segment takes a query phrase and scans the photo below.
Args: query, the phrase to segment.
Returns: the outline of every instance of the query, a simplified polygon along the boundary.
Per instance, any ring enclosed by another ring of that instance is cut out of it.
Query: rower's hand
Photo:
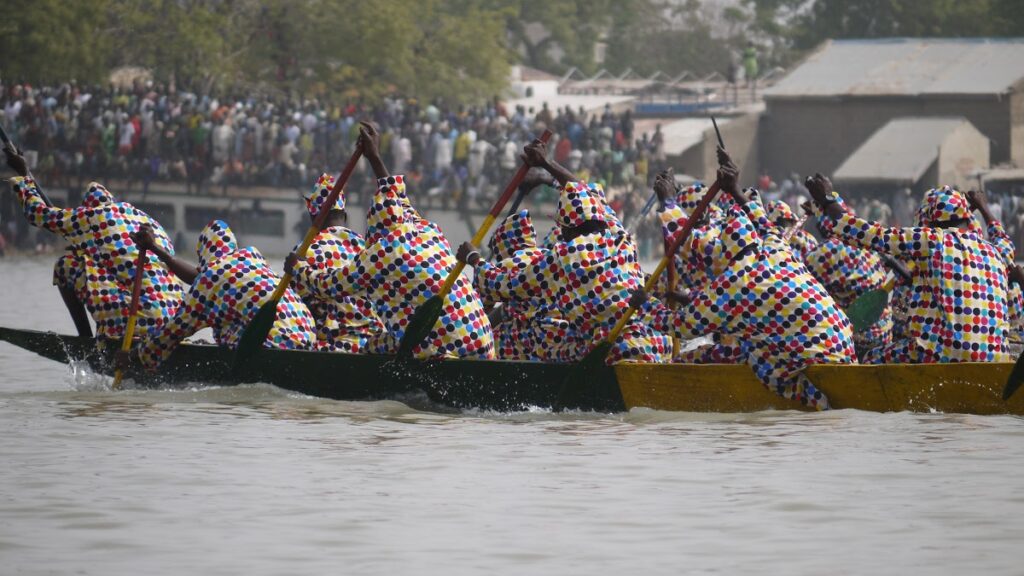
[[[667,293],[667,299],[683,306],[689,305],[693,299],[690,291],[685,291],[675,290]]]
[[[654,190],[658,199],[659,205],[663,208],[668,200],[674,198],[677,192],[674,171],[671,167],[659,173],[655,178],[654,185]]]
[[[131,364],[131,351],[118,350],[113,357],[115,369],[123,372],[129,368]]]
[[[531,167],[547,169],[548,165],[548,151],[545,143],[539,139],[534,139],[532,142],[524,147],[524,151],[521,157],[524,163]]]
[[[806,200],[800,204],[801,209],[809,216],[814,216],[813,208],[812,204],[810,200]]]
[[[964,195],[966,198],[972,211],[983,211],[989,206],[986,194],[981,190],[969,190]]]
[[[720,145],[717,149],[719,163],[719,167],[716,175],[720,186],[720,189],[731,194],[739,203],[740,191],[738,185],[738,181],[740,172],[738,168],[733,162],[731,158]]]
[[[360,122],[359,137],[356,144],[361,147],[362,153],[368,160],[379,159],[380,155],[379,149],[380,137],[379,131],[374,123],[370,121],[365,120]]]
[[[458,249],[456,255],[457,260],[474,267],[479,263],[481,256],[479,252],[471,242],[466,241],[461,244]]]
[[[649,297],[647,293],[643,287],[639,287],[632,292],[629,301],[629,306],[634,309],[639,310],[648,301]]]
[[[806,179],[804,184],[813,200],[820,206],[824,206],[833,190],[831,180],[817,172],[814,176],[810,176]]]
[[[298,256],[295,252],[291,252],[286,258],[284,264],[286,273],[294,276],[296,266],[299,260]]]
[[[3,149],[7,161],[7,165],[17,174],[23,177],[29,174],[26,160],[19,150],[14,149],[13,146],[5,146]]]
[[[158,246],[154,230],[150,224],[142,224],[138,230],[130,235],[139,250],[144,249],[151,252],[155,250]]]

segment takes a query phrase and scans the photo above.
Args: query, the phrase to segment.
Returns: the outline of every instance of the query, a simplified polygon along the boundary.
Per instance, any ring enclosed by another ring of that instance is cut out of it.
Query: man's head
[[[598,186],[592,184],[586,187],[580,187],[578,183],[570,182],[563,187],[559,200],[557,218],[559,226],[565,229],[577,228],[587,222],[596,221],[605,223],[602,194]]]
[[[113,203],[114,201],[112,194],[102,185],[96,182],[91,182],[88,187],[87,191],[82,201],[82,206],[86,208],[96,208],[103,205]]]
[[[781,200],[772,200],[767,202],[766,208],[768,213],[769,220],[779,226],[787,228],[793,226],[798,220],[790,206],[785,202]]]
[[[917,214],[918,227],[942,228],[969,227],[973,219],[968,201],[964,195],[949,186],[928,190]]]
[[[311,220],[315,220],[322,210],[335,184],[335,178],[329,174],[323,173],[305,198],[307,207]],[[337,201],[330,208],[323,227],[342,226],[347,225],[347,214],[345,210],[345,194],[343,189],[339,194]]]
[[[495,258],[500,261],[511,257],[515,252],[529,248],[537,247],[537,236],[528,210],[524,209],[507,217],[498,227],[489,241],[489,247]]]
[[[207,225],[200,234],[196,248],[200,268],[208,267],[213,262],[222,257],[237,251],[237,241],[234,234],[226,222],[219,220],[214,220]]]

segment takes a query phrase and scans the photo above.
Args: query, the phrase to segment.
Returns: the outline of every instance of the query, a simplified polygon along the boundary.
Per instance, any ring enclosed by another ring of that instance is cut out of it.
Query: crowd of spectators
[[[558,133],[552,147],[559,161],[610,186],[629,186],[646,180],[650,159],[665,159],[660,133],[637,135],[629,112],[618,116],[610,111],[588,115],[582,110],[510,110],[498,99],[480,107],[448,106],[399,98],[385,98],[371,106],[363,102],[328,101],[322,98],[296,99],[249,95],[198,94],[176,90],[160,83],[136,82],[132,88],[85,86],[72,83],[52,87],[0,86],[3,125],[25,152],[36,173],[53,186],[78,184],[81,179],[120,180],[130,187],[163,180],[181,183],[193,194],[215,193],[220,186],[304,187],[322,171],[336,171],[351,152],[361,118],[373,118],[382,129],[382,148],[394,173],[407,173],[412,184],[443,204],[490,197],[485,193],[500,184],[517,166],[519,152],[530,136],[549,126]]]
[[[198,94],[151,82],[135,82],[131,88],[88,86],[71,82],[58,86],[0,85],[1,123],[26,155],[34,172],[47,186],[80,189],[90,180],[117,181],[118,192],[148,191],[153,182],[173,182],[191,194],[217,194],[228,186],[307,187],[322,171],[337,172],[352,151],[361,118],[372,118],[382,131],[381,148],[392,172],[406,174],[411,189],[425,206],[469,210],[487,207],[518,166],[521,147],[547,127],[556,133],[550,145],[554,158],[585,178],[604,183],[619,210],[627,217],[643,203],[648,177],[665,159],[662,132],[636,134],[631,112],[617,114],[607,107],[602,111],[509,108],[498,99],[476,108],[394,97],[373,103],[316,98],[300,99],[256,95]],[[369,178],[354,178],[348,192],[356,204],[371,184]]]

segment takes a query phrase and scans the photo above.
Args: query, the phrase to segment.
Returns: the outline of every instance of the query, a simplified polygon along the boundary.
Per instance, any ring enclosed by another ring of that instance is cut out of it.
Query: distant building
[[[832,179],[837,189],[856,196],[886,198],[898,191],[909,189],[919,198],[924,192],[940,183],[966,188],[978,185],[977,176],[980,171],[988,168],[990,141],[965,118],[898,118],[889,122],[870,137],[832,173]]]
[[[795,171],[804,175],[819,171],[861,178],[878,171],[880,177],[914,178],[922,164],[896,169],[903,161],[929,163],[920,177],[921,185],[933,186],[951,175],[944,168],[942,146],[959,146],[949,142],[964,142],[971,150],[970,161],[981,162],[984,156],[974,149],[982,145],[973,130],[989,140],[991,164],[1010,163],[1024,167],[1024,39],[879,39],[828,41],[791,73],[764,93],[766,108],[759,127],[760,169],[778,177]],[[889,158],[886,139],[904,136],[915,149]],[[930,145],[918,129],[944,135]],[[933,123],[923,122],[923,118],[947,119]]]

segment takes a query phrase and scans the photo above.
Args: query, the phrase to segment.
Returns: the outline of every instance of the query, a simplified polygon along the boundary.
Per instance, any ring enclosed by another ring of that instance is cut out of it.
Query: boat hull
[[[237,370],[232,370],[233,351],[216,346],[183,343],[157,374],[131,368],[125,377],[144,387],[202,383],[226,385],[262,382],[307,395],[342,400],[385,399],[421,390],[432,400],[453,407],[511,411],[554,406],[562,384],[572,365],[488,360],[454,360],[397,362],[390,356],[262,349]],[[806,374],[829,398],[834,409],[850,408],[878,412],[900,411],[1024,415],[1024,392],[1004,402],[1000,394],[1013,365],[1007,362],[919,365],[820,365],[808,367]],[[608,412],[640,408],[674,411],[735,413],[768,410],[806,410],[797,403],[783,399],[763,387],[746,365],[622,364],[594,372],[589,390],[573,407]],[[0,327],[0,339],[58,362],[86,361],[96,373],[113,374],[110,362],[117,347],[115,342],[97,344],[94,340],[51,333]]]
[[[818,365],[808,367],[805,373],[818,389],[827,395],[833,409],[856,409],[878,412],[900,411],[1024,415],[1024,394],[1016,395],[1008,401],[1001,400],[1002,390],[1013,367],[1012,363],[956,363],[958,364]],[[783,399],[762,386],[747,366],[739,365],[618,365],[615,370],[626,408],[646,407],[661,410],[707,412],[747,412],[770,409],[808,409],[794,402]]]

